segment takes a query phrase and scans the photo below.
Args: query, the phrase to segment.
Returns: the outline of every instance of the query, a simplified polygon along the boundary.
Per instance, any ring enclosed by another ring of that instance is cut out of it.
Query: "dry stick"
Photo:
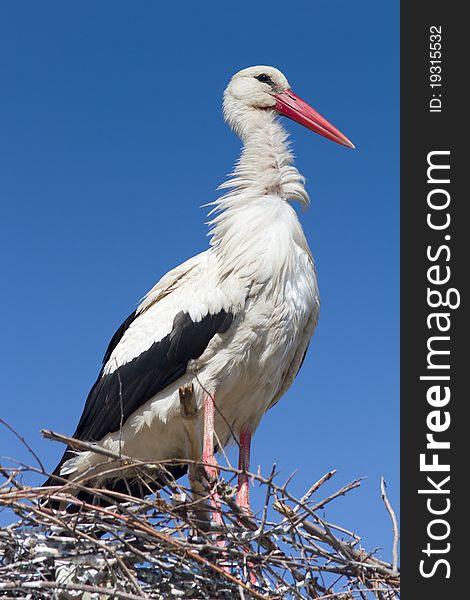
[[[327,473],[311,486],[293,509],[293,514],[297,513],[304,504],[308,501],[315,491],[317,491],[324,483],[330,479],[336,474],[337,470],[333,468],[333,470]],[[290,521],[293,526],[295,526],[297,522],[291,518],[285,517],[283,521],[284,522]],[[287,486],[289,479],[283,487],[283,494]]]
[[[18,438],[27,449],[31,455],[32,455],[39,465],[41,469],[43,474],[46,473],[44,466],[38,456],[26,441],[24,437],[17,432],[14,428],[1,418],[0,419],[0,423],[6,427]]]
[[[18,490],[22,490],[23,486],[16,481],[15,476],[16,474],[17,476],[17,470],[14,471],[10,473],[6,470],[4,468],[0,467],[0,474],[5,478],[5,482],[0,486],[0,490],[10,484],[17,488]]]
[[[368,589],[372,592],[377,599],[378,600],[385,600],[383,596],[380,591],[381,590],[375,589],[374,589],[370,582],[366,580],[364,583]]]
[[[314,505],[311,509],[312,513],[324,507],[328,503],[340,496],[343,496],[349,491],[360,486],[362,481],[366,478],[362,477],[355,480],[343,487],[339,490],[322,501]]]
[[[337,524],[325,521],[326,524],[332,529],[336,531],[338,531],[347,535],[354,539],[355,541],[350,543],[354,546],[361,541],[362,541],[362,538],[353,532],[347,529],[337,525]]]
[[[129,579],[136,592],[140,597],[145,598],[147,597],[142,590],[138,582],[131,571],[127,566],[124,561],[120,556],[116,555],[116,559],[122,570],[125,572]]]
[[[336,474],[337,470],[333,469],[322,477],[315,483],[311,486],[301,499],[298,505],[294,508],[294,512],[298,511],[302,504],[306,503],[310,498],[324,483],[330,479]]]
[[[388,499],[386,492],[386,483],[382,475],[381,482],[381,496],[387,510],[392,520],[393,534],[392,559],[393,570],[397,572],[398,566],[398,547],[399,533],[397,519],[394,511]]]
[[[267,519],[270,500],[272,493],[272,482],[276,473],[276,464],[273,464],[270,475],[268,478],[266,486],[267,487],[264,505],[262,518],[261,523],[259,527],[260,533],[263,535]]]
[[[360,486],[363,478],[359,478],[344,486],[339,490],[325,499],[314,505],[311,509],[307,506],[303,498],[299,501],[296,501],[296,507],[293,509],[289,507],[289,511],[292,511],[292,516],[287,518],[294,527],[304,519],[307,515],[299,515],[295,518],[292,517],[302,508],[306,513],[316,517],[313,513],[322,508],[328,503],[340,496],[344,496],[347,492]],[[319,487],[333,475],[337,471],[329,472],[314,485]],[[286,492],[286,485],[284,485],[281,491],[287,497],[292,500]],[[310,496],[311,487],[304,496]],[[354,536],[357,538],[360,536]]]
[[[0,591],[29,589],[32,590],[51,589],[89,592],[91,594],[101,594],[110,597],[125,600],[142,600],[142,596],[137,596],[133,594],[121,591],[116,588],[107,588],[82,584],[63,583],[46,581],[39,581],[35,582],[24,582],[0,583]]]
[[[68,436],[45,429],[41,429],[40,432],[45,438],[60,442],[68,445],[72,448],[80,450],[90,451],[103,456],[117,460],[134,460],[130,457],[123,455],[121,456],[94,443],[87,442]],[[138,463],[141,461],[136,461],[134,462]]]
[[[397,576],[397,572],[377,564],[371,564],[363,563],[363,555],[349,545],[337,539],[328,527],[319,517],[314,515],[325,529],[323,529],[312,523],[305,518],[301,520],[301,524],[306,531],[315,537],[334,547],[338,553],[344,556],[347,562],[353,561],[359,564],[364,568],[371,569],[381,574],[392,578]],[[281,502],[277,502],[273,504],[273,508],[284,516],[293,516],[293,509]]]
[[[208,494],[203,471],[199,464],[202,459],[202,441],[200,421],[195,397],[193,384],[190,383],[179,388],[180,410],[184,428],[186,433],[187,449],[187,456],[193,462],[188,465],[188,475],[194,503],[193,509],[200,528],[204,531],[208,531],[211,527],[211,515],[207,501]]]

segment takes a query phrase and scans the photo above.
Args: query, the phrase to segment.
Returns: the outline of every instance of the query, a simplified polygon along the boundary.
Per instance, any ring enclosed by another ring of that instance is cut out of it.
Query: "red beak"
[[[342,145],[352,148],[355,148],[352,142],[330,123],[291,90],[287,89],[286,91],[274,95],[277,101],[275,108],[281,114],[291,119],[322,136]]]

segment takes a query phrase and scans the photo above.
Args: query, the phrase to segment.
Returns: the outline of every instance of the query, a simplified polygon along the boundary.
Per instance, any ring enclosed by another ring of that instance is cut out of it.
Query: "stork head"
[[[309,129],[329,139],[347,147],[354,148],[352,142],[347,138],[335,127],[292,91],[289,83],[284,74],[274,67],[266,66],[255,66],[241,70],[233,76],[224,93],[224,116],[231,127],[243,137],[251,124],[256,122],[256,115],[261,111],[273,111],[285,116],[299,123]]]

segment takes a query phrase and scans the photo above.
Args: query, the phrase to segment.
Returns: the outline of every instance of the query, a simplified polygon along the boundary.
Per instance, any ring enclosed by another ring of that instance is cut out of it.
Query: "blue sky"
[[[399,272],[399,172],[398,3],[329,1],[205,3],[87,1],[2,3],[0,10],[0,148],[2,365],[1,416],[25,436],[49,468],[53,468],[63,448],[40,437],[40,427],[72,434],[111,334],[158,278],[169,269],[207,246],[206,210],[199,207],[217,197],[216,186],[225,179],[239,153],[240,142],[224,123],[220,111],[222,91],[233,72],[254,64],[272,64],[285,72],[294,90],[347,135],[358,147],[352,152],[287,121],[300,171],[306,176],[313,206],[300,216],[317,263],[322,304],[320,321],[301,373],[284,399],[266,415],[253,441],[253,464],[267,473],[275,461],[283,479],[297,469],[291,491],[301,495],[310,484],[333,467],[339,472],[325,493],[359,476],[367,477],[361,489],[334,503],[327,516],[361,533],[367,547],[384,546],[383,557],[390,558],[391,526],[380,499],[380,475],[387,479],[391,501],[398,509],[399,417]],[[31,461],[25,450],[7,430],[0,429],[0,454]]]

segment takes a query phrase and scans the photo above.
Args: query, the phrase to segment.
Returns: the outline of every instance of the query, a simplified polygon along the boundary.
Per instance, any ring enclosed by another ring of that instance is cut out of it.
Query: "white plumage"
[[[232,434],[239,438],[244,430],[254,432],[264,414],[289,388],[299,369],[318,319],[319,299],[314,263],[303,230],[290,201],[297,201],[306,206],[309,201],[303,178],[294,166],[285,131],[277,118],[280,112],[296,118],[280,109],[280,100],[291,91],[285,76],[273,67],[252,67],[234,75],[224,94],[224,117],[243,141],[244,148],[231,178],[220,187],[229,190],[212,205],[210,227],[211,247],[166,274],[145,297],[130,321],[110,347],[101,374],[90,395],[77,434],[89,439],[86,410],[96,419],[106,418],[104,406],[100,409],[99,385],[110,385],[118,373],[128,374],[141,357],[160,356],[162,347],[178,333],[175,318],[182,314],[188,327],[187,340],[193,340],[193,329],[198,322],[206,333],[205,318],[219,318],[199,356],[193,356],[175,371],[180,374],[150,397],[140,394],[134,411],[124,419],[121,432],[117,427],[94,441],[109,450],[142,459],[184,458],[185,444],[178,390],[183,383],[193,382],[198,405],[202,411],[208,394],[216,399],[215,436],[223,446],[229,442]],[[65,456],[60,467],[60,475],[79,479],[93,466],[97,475],[108,460],[92,451]],[[173,369],[168,353],[152,369]],[[347,146],[344,138],[327,130],[330,138]],[[221,323],[225,314],[230,316],[228,327]],[[139,388],[140,383],[129,377],[128,381]],[[179,346],[175,352],[185,352]]]

